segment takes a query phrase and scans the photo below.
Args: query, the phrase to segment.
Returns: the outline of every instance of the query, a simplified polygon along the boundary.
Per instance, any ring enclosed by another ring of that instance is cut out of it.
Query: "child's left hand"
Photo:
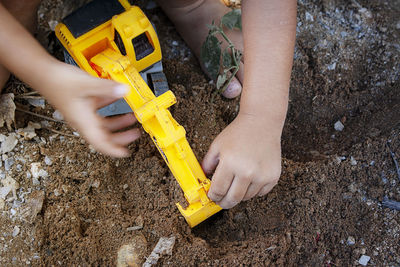
[[[281,148],[280,144],[281,130],[269,126],[270,124],[260,117],[239,113],[236,119],[216,137],[202,163],[203,170],[208,174],[215,170],[213,175],[210,189],[208,193],[209,198],[225,209],[231,208],[243,200],[247,200],[257,195],[262,196],[269,192],[277,183],[279,179],[281,171]]]

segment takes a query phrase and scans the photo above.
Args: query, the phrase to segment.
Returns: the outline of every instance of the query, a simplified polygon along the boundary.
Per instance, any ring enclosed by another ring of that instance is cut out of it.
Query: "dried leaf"
[[[14,94],[12,93],[7,93],[9,94],[4,94],[0,96],[0,128],[4,126],[5,123],[9,132],[10,130],[11,132],[11,126],[15,121],[15,111],[16,107],[13,100],[14,100]]]
[[[208,36],[207,36],[206,40],[203,44],[201,50],[201,60],[207,72],[213,80],[216,80],[217,76],[218,76],[220,67],[221,49],[220,44],[218,40],[215,36],[211,35],[210,35]]]
[[[233,10],[229,12],[222,17],[221,23],[225,26],[230,29],[236,28],[242,30],[241,14],[241,10],[239,9],[233,9]]]

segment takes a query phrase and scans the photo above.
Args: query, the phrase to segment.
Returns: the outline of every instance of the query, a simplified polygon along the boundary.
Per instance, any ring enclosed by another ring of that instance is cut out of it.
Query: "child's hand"
[[[205,172],[209,175],[215,169],[208,196],[225,210],[231,208],[243,200],[247,200],[257,195],[260,196],[267,194],[277,183],[281,172],[281,160],[280,133],[275,129],[268,129],[268,123],[259,118],[249,115],[239,113],[236,119],[226,128],[215,139],[203,161],[202,166]]]
[[[127,93],[128,88],[124,85],[109,80],[96,78],[91,76],[78,68],[60,62],[56,62],[53,67],[49,69],[46,81],[42,82],[41,88],[37,88],[63,115],[68,122],[81,133],[81,134],[95,149],[102,153],[115,157],[121,157],[128,156],[129,152],[126,146],[140,136],[140,129],[132,129],[121,132],[114,132],[132,125],[137,121],[133,114],[129,114],[108,118],[104,118],[97,114],[97,109],[109,104],[122,97]]]

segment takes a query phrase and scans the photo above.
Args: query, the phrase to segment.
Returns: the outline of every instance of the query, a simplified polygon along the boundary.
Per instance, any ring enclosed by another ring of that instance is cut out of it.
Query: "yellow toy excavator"
[[[160,44],[155,30],[151,23],[139,7],[130,5],[127,0],[94,0],[68,16],[55,28],[56,36],[64,47],[66,61],[79,67],[96,77],[112,80],[129,85],[130,91],[124,98],[110,106],[104,108],[98,112],[104,116],[120,114],[133,111],[136,117],[155,144],[183,191],[188,205],[183,206],[177,202],[178,208],[190,226],[195,226],[222,209],[206,196],[210,186],[210,181],[205,175],[186,139],[184,128],[175,121],[168,109],[172,105],[177,102],[175,96],[168,88],[165,76],[162,72]]]

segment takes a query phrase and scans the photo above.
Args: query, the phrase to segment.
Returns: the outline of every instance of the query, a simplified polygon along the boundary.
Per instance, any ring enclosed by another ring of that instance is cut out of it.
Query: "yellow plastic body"
[[[130,91],[124,98],[145,130],[150,136],[182,189],[188,205],[183,206],[177,202],[178,208],[190,226],[193,227],[222,209],[207,197],[210,184],[187,141],[185,129],[175,121],[168,109],[172,105],[177,102],[174,94],[170,91],[156,97],[140,75],[139,72],[161,60],[161,49],[156,33],[150,22],[141,10],[135,6],[129,6],[126,1],[121,1],[126,11],[92,30],[75,39],[68,29],[63,23],[56,26],[56,34],[58,38],[80,67],[89,73],[97,77],[109,79],[129,85]],[[155,51],[140,60],[136,60],[135,53],[131,40],[144,32]],[[115,29],[119,33],[126,49],[126,56],[123,55],[114,41],[114,35]]]

